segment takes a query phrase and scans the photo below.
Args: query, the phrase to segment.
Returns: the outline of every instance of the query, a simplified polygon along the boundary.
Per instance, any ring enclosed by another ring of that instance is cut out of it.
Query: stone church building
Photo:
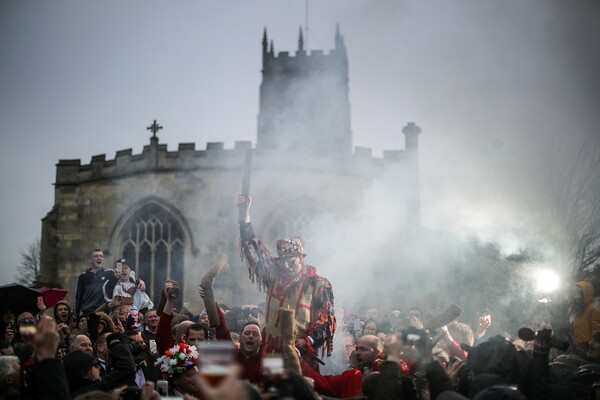
[[[100,155],[94,156],[89,164],[82,164],[79,159],[58,161],[56,172],[54,206],[42,220],[41,281],[57,284],[72,291],[77,277],[87,266],[87,254],[93,247],[105,250],[106,268],[112,268],[117,259],[125,257],[139,276],[146,281],[148,294],[156,301],[165,279],[172,278],[182,283],[183,301],[200,308],[197,287],[201,277],[222,252],[229,257],[229,265],[215,283],[217,300],[229,305],[239,305],[265,298],[249,280],[247,271],[240,259],[236,202],[240,189],[246,151],[252,148],[253,160],[250,193],[254,200],[251,215],[257,236],[272,250],[276,238],[289,236],[299,231],[310,232],[317,220],[342,221],[357,207],[360,196],[378,179],[387,179],[389,187],[399,188],[403,194],[400,206],[406,209],[405,226],[419,226],[418,136],[421,130],[412,122],[399,130],[405,135],[405,149],[384,151],[383,157],[373,157],[369,148],[353,148],[352,139],[347,50],[338,28],[335,34],[334,48],[327,53],[318,50],[306,51],[301,31],[296,53],[280,52],[276,55],[265,30],[262,43],[262,71],[256,144],[240,141],[228,150],[222,143],[207,143],[204,149],[196,149],[195,143],[180,143],[177,150],[171,151],[159,139],[160,127],[156,121],[148,128],[153,134],[141,154],[133,154],[131,149],[117,151],[113,159]],[[327,276],[326,266],[319,264],[318,257],[306,260]],[[310,257],[310,242],[306,249]]]

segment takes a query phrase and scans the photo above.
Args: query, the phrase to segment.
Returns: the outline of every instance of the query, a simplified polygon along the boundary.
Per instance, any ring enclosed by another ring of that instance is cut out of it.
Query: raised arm
[[[238,208],[238,222],[240,226],[241,250],[241,258],[246,262],[251,280],[259,285],[259,288],[268,287],[272,279],[272,269],[274,264],[271,254],[261,242],[257,240],[252,226],[250,222],[250,209],[252,202],[252,197],[240,195],[237,202]]]
[[[166,350],[170,348],[175,344],[173,336],[171,332],[171,324],[173,317],[174,302],[178,298],[179,294],[178,288],[174,288],[173,283],[168,280],[165,284],[163,291],[166,301],[163,309],[160,315],[156,336],[157,351],[162,356]]]

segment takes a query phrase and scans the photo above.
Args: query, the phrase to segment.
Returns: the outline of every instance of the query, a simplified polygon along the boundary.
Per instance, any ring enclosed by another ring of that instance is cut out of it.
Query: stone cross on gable
[[[155,138],[156,137],[156,133],[160,130],[164,128],[158,124],[157,121],[158,120],[154,120],[152,125],[148,126],[147,129],[153,133],[153,136],[151,137]]]

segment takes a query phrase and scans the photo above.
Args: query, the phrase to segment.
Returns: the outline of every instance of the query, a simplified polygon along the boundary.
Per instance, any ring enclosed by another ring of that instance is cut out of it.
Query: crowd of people
[[[251,198],[240,196],[238,204],[242,253],[252,278],[265,292],[265,303],[229,307],[213,302],[211,280],[202,280],[197,293],[204,301],[204,311],[174,307],[181,297],[178,281],[166,280],[156,307],[145,292],[145,282],[135,275],[127,260],[121,258],[113,269],[104,268],[104,253],[96,248],[89,253],[89,266],[77,279],[73,306],[64,299],[49,310],[40,302],[38,312],[4,313],[0,353],[0,399],[156,399],[169,396],[190,399],[319,399],[346,398],[380,400],[403,399],[595,399],[600,385],[600,313],[594,303],[594,286],[588,282],[576,283],[568,310],[571,327],[567,342],[553,336],[549,324],[526,327],[515,332],[493,329],[495,315],[483,314],[470,322],[455,304],[427,311],[411,305],[385,310],[365,304],[352,311],[335,308],[332,284],[304,261],[303,241],[296,237],[278,239],[274,255],[255,237],[250,220]],[[232,362],[217,380],[210,380],[203,369],[201,349],[214,343],[232,343]]]

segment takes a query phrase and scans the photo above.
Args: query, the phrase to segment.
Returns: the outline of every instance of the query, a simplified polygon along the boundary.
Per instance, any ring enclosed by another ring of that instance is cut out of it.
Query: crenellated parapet
[[[176,151],[169,151],[166,144],[159,144],[157,140],[145,146],[141,154],[134,154],[131,148],[117,151],[114,159],[107,159],[105,154],[93,156],[89,164],[82,164],[80,159],[72,159],[58,160],[55,186],[77,185],[87,182],[110,180],[134,175],[160,171],[222,170],[241,170],[243,167],[245,151],[253,146],[250,141],[236,141],[233,149],[226,149],[223,142],[208,142],[204,150],[197,150],[194,143],[180,143]],[[316,170],[327,170],[342,175],[377,176],[384,169],[408,160],[408,153],[404,150],[388,150],[383,152],[383,157],[374,157],[370,148],[356,147],[355,152],[348,157],[319,157],[317,153],[313,157],[302,155],[302,162],[293,162],[295,155],[276,154],[255,149],[255,168],[267,170],[276,165],[284,165],[290,169],[306,169],[306,160],[311,160],[309,164]]]
[[[222,142],[207,143],[206,150],[195,150],[195,143],[180,143],[177,151],[168,151],[166,144],[158,144],[158,141],[152,141],[150,145],[144,146],[142,154],[133,154],[132,149],[118,150],[114,159],[106,159],[106,155],[97,155],[92,157],[90,164],[81,164],[81,159],[59,160],[57,166],[56,185],[75,185],[84,182],[115,179],[119,177],[145,173],[151,171],[191,170],[200,169],[226,169],[239,168],[241,164],[239,160],[243,160],[246,149],[251,147],[251,141],[237,141],[233,149],[225,149]]]

